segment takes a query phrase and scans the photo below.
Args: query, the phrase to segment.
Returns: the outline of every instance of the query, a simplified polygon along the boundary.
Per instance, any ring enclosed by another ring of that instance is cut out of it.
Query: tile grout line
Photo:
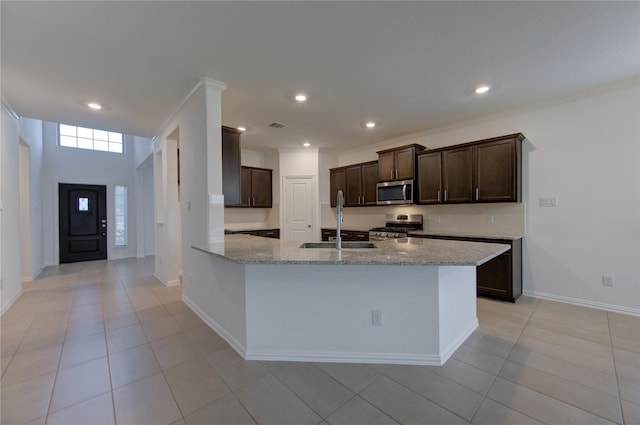
[[[610,343],[613,362],[614,368],[614,374],[616,385],[617,393],[618,405],[620,416],[622,420],[622,424],[624,425],[626,421],[625,420],[624,411],[622,405],[622,396],[620,390],[620,384],[618,376],[618,368],[615,356],[613,337],[611,326],[612,326],[610,317],[608,312],[606,312],[607,323],[609,331]]]
[[[487,398],[492,401],[499,404],[504,406],[505,405],[497,401],[488,396],[488,395],[506,364],[509,360],[509,358],[525,330],[535,313],[539,306],[540,302],[539,299],[535,305],[530,314],[526,322],[522,328],[520,333],[514,344],[513,344],[499,370],[496,374],[493,380],[486,393],[484,394],[482,399],[478,408],[471,419],[470,423],[473,423],[473,421],[476,417],[480,409]],[[523,415],[531,418],[537,421],[539,420],[523,412],[521,412],[509,406],[505,406],[506,407],[519,413]]]

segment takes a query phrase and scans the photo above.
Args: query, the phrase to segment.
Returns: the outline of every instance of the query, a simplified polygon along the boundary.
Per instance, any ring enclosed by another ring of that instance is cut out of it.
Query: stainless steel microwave
[[[377,184],[377,196],[376,201],[377,205],[406,204],[413,204],[414,184],[414,180],[401,180],[403,181],[382,182]]]

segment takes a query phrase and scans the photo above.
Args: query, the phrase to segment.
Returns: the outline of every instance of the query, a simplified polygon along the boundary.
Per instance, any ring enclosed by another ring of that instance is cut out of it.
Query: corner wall
[[[6,105],[3,98],[0,114],[0,238],[0,291],[1,313],[5,312],[22,293],[21,281],[20,238],[19,170],[19,127],[18,118],[8,105]]]

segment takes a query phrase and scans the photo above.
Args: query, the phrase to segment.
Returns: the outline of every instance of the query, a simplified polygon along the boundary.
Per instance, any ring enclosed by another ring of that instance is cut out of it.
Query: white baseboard
[[[570,304],[580,306],[624,314],[636,316],[640,316],[640,309],[637,309],[586,300],[540,292],[536,291],[529,291],[525,290],[522,294],[527,296]]]
[[[474,331],[478,328],[479,324],[477,317],[469,325],[462,335],[458,338],[444,351],[440,357],[441,359],[441,363],[437,365],[444,365],[444,364],[467,339]]]
[[[339,352],[335,353],[331,352],[303,352],[269,351],[251,350],[246,353],[245,360],[276,361],[309,362],[342,363],[390,364],[418,365],[433,366],[440,366],[444,363],[441,357],[436,355],[410,354],[384,353],[351,353]]]
[[[32,276],[24,276],[20,279],[22,283],[31,282],[37,279],[37,277],[41,274],[44,269],[45,268],[41,268]]]
[[[231,335],[227,332],[216,322],[196,306],[187,296],[183,294],[182,301],[213,330],[222,338],[244,359],[248,359],[246,355],[246,348]]]
[[[24,292],[22,288],[21,288],[15,296],[8,302],[6,306],[2,307],[2,309],[0,312],[0,316],[4,315],[8,310],[20,297],[23,293]]]
[[[169,286],[167,281],[158,274],[156,273],[154,273],[154,277],[156,277],[163,285],[168,286]]]
[[[420,354],[376,353],[366,353],[356,352],[352,353],[342,352],[304,352],[280,350],[248,350],[238,341],[211,318],[199,309],[187,296],[183,295],[182,299],[185,304],[213,330],[222,338],[245,360],[276,361],[311,362],[346,363],[391,364],[421,365],[430,366],[442,366],[449,358],[478,326],[477,320],[471,325],[465,334],[455,341],[443,356]]]

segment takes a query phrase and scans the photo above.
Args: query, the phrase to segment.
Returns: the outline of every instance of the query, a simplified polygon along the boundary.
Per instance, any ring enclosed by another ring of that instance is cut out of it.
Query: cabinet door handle
[[[390,170],[390,178],[393,179],[393,170],[394,169]]]
[[[362,200],[361,204],[364,205],[365,205],[365,197],[366,196],[362,195]]]
[[[398,179],[398,171],[396,168],[395,173],[395,178]]]
[[[479,189],[480,188],[476,187],[475,192],[475,200],[479,200]]]
[[[437,192],[437,202],[440,203],[441,201],[441,192],[439,189]]]
[[[444,190],[444,199],[443,203],[444,201],[446,204],[447,200],[447,190]]]

